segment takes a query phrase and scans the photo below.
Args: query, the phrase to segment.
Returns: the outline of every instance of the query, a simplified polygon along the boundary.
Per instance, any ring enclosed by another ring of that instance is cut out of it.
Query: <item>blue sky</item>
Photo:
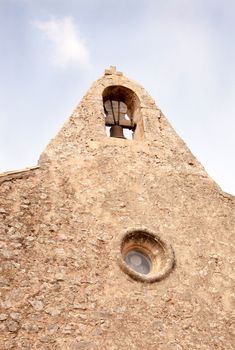
[[[40,154],[52,137],[54,137],[93,81],[100,77],[109,65],[114,65],[126,75],[142,84],[152,96],[172,125],[206,169],[224,191],[235,194],[235,114],[234,110],[235,82],[235,0],[121,0],[117,1],[109,0],[0,0],[0,172],[19,169],[36,164]]]

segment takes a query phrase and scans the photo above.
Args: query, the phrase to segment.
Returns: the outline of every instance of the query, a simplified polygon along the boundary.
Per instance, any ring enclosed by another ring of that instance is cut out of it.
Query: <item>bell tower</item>
[[[232,259],[235,228],[234,197],[221,191],[170,125],[161,111],[143,87],[126,77],[111,66],[91,87],[56,137],[50,142],[42,154],[36,167],[0,175],[1,282],[0,349],[65,349],[110,350],[133,349],[140,350],[233,349],[232,335],[233,271]]]

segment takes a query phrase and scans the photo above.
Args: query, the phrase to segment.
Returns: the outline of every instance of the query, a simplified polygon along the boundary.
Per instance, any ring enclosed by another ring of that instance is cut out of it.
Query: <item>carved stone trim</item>
[[[172,270],[175,264],[175,259],[174,252],[171,246],[157,234],[147,229],[142,227],[132,228],[127,230],[123,236],[121,242],[120,251],[118,259],[119,264],[121,269],[130,276],[134,279],[139,281],[152,283],[164,279]],[[151,271],[147,275],[141,274],[135,271],[128,266],[124,260],[125,255],[132,249],[136,249],[143,253],[147,255],[151,261],[152,266]]]

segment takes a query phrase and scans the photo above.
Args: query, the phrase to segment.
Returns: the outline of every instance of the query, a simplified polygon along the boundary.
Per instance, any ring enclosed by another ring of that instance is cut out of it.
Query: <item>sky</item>
[[[0,0],[0,172],[16,170],[36,165],[39,157],[51,138],[55,136],[93,82],[103,75],[104,69],[113,64],[128,77],[137,81],[148,91],[174,128],[205,168],[208,173],[224,191],[235,195],[235,107],[235,0],[229,0],[76,0]]]

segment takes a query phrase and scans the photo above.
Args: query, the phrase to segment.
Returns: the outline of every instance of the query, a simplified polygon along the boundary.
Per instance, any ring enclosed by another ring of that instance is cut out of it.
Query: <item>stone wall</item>
[[[0,244],[1,272],[0,349],[91,349],[146,349],[151,350],[233,349],[231,320],[233,295],[232,272],[232,245],[234,238],[235,216],[233,196],[223,193],[180,139],[143,88],[113,70],[109,71],[93,85],[55,139],[51,141],[40,159],[39,166],[17,174],[3,174],[0,178]],[[121,269],[118,261],[121,257],[121,241],[129,229],[144,229],[155,233],[172,247],[175,257],[174,269],[163,280],[152,283],[137,281]],[[102,92],[108,85],[123,85],[134,91],[140,99],[144,138],[135,140],[108,138],[105,133]]]

